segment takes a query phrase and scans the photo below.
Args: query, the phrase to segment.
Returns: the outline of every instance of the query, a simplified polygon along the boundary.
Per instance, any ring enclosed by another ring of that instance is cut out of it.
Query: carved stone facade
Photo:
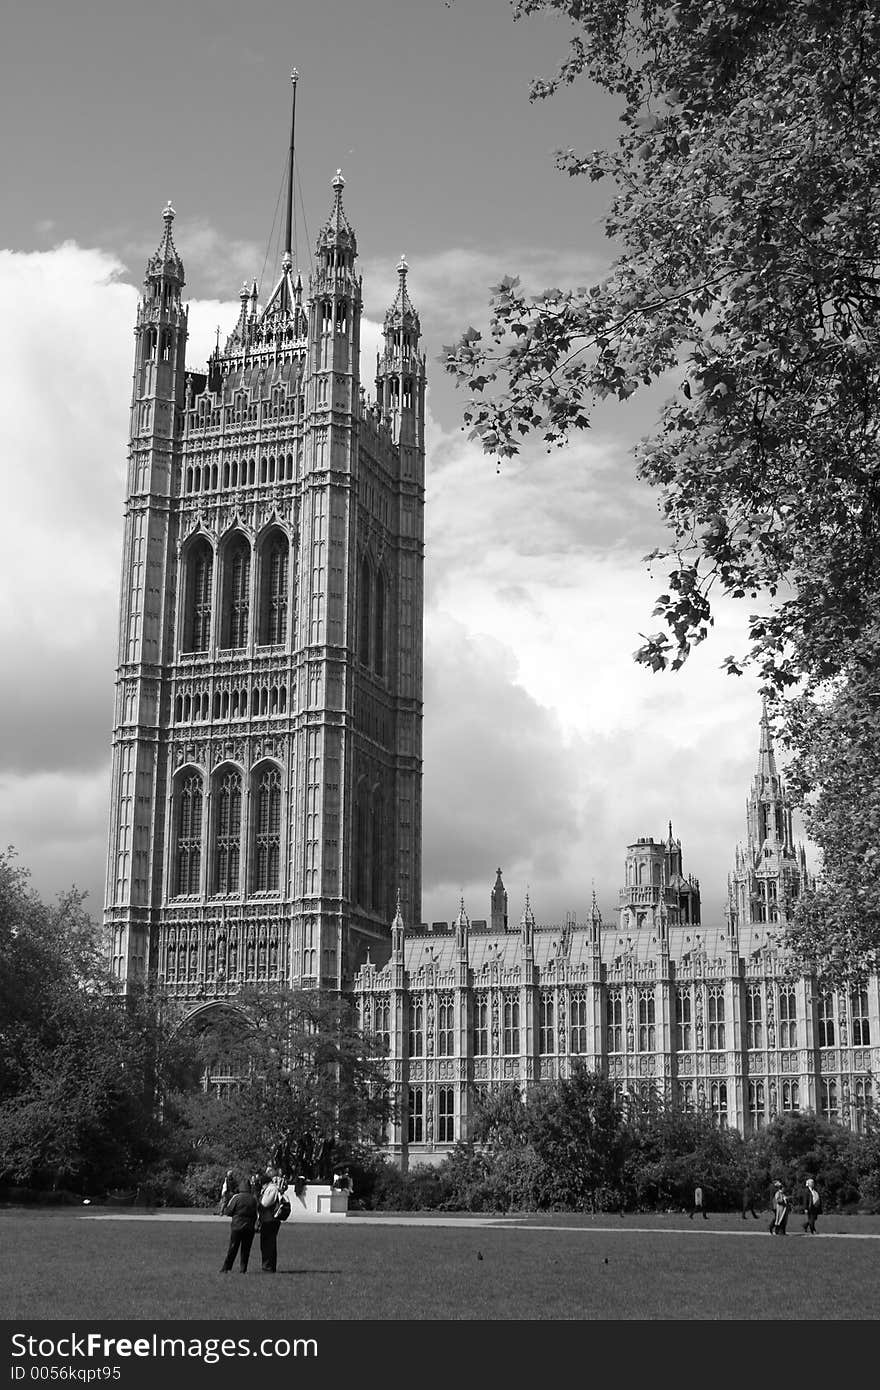
[[[425,358],[401,260],[397,296],[386,314],[374,403],[362,391],[359,363],[361,281],[355,270],[357,242],[342,203],[343,179],[337,175],[307,294],[287,252],[280,279],[263,307],[255,284],[241,288],[239,322],[202,372],[187,370],[183,265],[172,238],[173,208],[166,207],[162,243],[148,264],[137,320],[121,597],[106,908],[114,971],[125,981],[151,976],[185,1013],[231,998],[243,982],[343,986],[369,953],[386,955],[396,893],[411,921],[420,916],[424,441]]]
[[[387,1148],[401,1165],[437,1161],[468,1133],[478,1090],[510,1081],[521,1087],[569,1075],[576,1060],[609,1077],[622,1097],[651,1091],[713,1114],[718,1124],[749,1133],[781,1113],[811,1110],[858,1130],[876,1100],[875,1077],[880,1069],[880,981],[874,975],[860,988],[822,996],[814,979],[797,974],[777,939],[786,909],[807,879],[805,856],[792,840],[790,807],[776,765],[767,717],[762,718],[759,760],[748,803],[748,834],[731,877],[727,922],[710,928],[701,924],[699,884],[683,874],[680,840],[641,838],[628,847],[616,927],[603,923],[595,899],[587,925],[537,926],[528,899],[519,929],[504,929],[498,906],[506,897],[499,869],[492,893],[490,922],[469,922],[463,902],[456,923],[406,931],[401,913],[395,919],[388,965],[365,964],[354,986],[365,1021],[374,998],[393,1000],[392,1016],[402,1021],[388,1043],[399,1108]],[[452,1025],[449,1031],[413,1027],[413,1019],[433,1019],[441,998]]]

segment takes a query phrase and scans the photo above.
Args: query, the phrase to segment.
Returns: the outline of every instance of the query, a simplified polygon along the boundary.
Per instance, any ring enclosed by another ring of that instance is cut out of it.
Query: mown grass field
[[[738,1215],[714,1215],[705,1223],[677,1215],[592,1217],[559,1214],[506,1220],[492,1227],[469,1220],[450,1227],[426,1215],[423,1224],[396,1224],[390,1217],[353,1215],[338,1224],[290,1223],[280,1231],[277,1276],[262,1275],[256,1243],[247,1275],[218,1273],[228,1238],[229,1221],[93,1220],[76,1211],[5,1209],[0,1216],[5,1257],[0,1268],[0,1308],[5,1319],[358,1319],[405,1320],[826,1319],[876,1319],[880,1313],[880,1217],[822,1217],[823,1237],[805,1237],[795,1214],[784,1241],[767,1234],[767,1217],[744,1224]],[[871,1239],[831,1239],[834,1232],[878,1237]]]

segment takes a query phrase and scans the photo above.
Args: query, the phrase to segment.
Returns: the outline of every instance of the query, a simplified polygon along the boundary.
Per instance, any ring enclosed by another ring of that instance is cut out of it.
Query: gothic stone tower
[[[162,244],[149,262],[137,319],[120,615],[106,915],[116,974],[125,981],[150,976],[186,1012],[231,998],[242,984],[345,985],[367,954],[387,956],[396,898],[407,921],[420,919],[424,437],[425,358],[401,260],[397,295],[386,316],[375,403],[367,400],[358,376],[362,284],[355,270],[356,238],[343,207],[343,178],[337,174],[306,301],[288,249],[277,286],[261,309],[256,284],[242,287],[239,321],[204,373],[186,371],[187,311],[181,300],[185,272],[172,237],[173,208],[165,208]]]
[[[805,849],[794,842],[790,801],[777,767],[772,735],[765,705],[761,717],[758,763],[746,808],[747,845],[737,847],[734,873],[730,876],[728,888],[730,920],[743,933],[750,926],[759,928],[761,936],[786,920],[786,913],[808,882]],[[743,947],[748,946],[749,938],[743,934]]]

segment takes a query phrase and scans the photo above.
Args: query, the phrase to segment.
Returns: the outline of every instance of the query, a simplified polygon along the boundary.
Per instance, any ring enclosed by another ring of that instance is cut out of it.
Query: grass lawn
[[[559,1214],[512,1219],[491,1227],[472,1222],[447,1227],[427,1215],[421,1225],[397,1225],[390,1218],[353,1216],[330,1225],[288,1223],[279,1234],[279,1270],[275,1278],[261,1274],[256,1242],[248,1275],[218,1273],[228,1238],[229,1221],[219,1218],[200,1222],[89,1220],[77,1210],[6,1209],[0,1215],[5,1258],[0,1266],[0,1308],[5,1319],[373,1319],[390,1320],[459,1319],[876,1319],[880,1313],[880,1239],[831,1239],[831,1232],[880,1236],[880,1217],[821,1218],[825,1238],[804,1237],[795,1212],[785,1241],[768,1235],[769,1216],[744,1224],[738,1215],[713,1215],[707,1223],[676,1215],[591,1217]]]

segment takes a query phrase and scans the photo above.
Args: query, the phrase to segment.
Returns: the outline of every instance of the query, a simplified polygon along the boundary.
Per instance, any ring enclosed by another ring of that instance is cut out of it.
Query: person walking
[[[247,1272],[248,1261],[254,1237],[258,1211],[257,1199],[249,1189],[249,1183],[245,1180],[240,1183],[238,1192],[226,1203],[225,1213],[232,1218],[229,1244],[226,1256],[220,1272],[230,1272],[237,1253],[239,1256],[241,1273]]]
[[[804,1223],[804,1232],[816,1234],[816,1219],[821,1213],[821,1197],[813,1178],[806,1178],[805,1206],[804,1211],[806,1219]]]
[[[749,1211],[754,1219],[758,1220],[758,1214],[755,1210],[754,1205],[754,1198],[750,1187],[747,1183],[743,1188],[742,1199],[742,1209],[741,1214],[744,1221],[746,1220],[747,1214]]]
[[[704,1203],[704,1195],[702,1186],[698,1184],[694,1188],[692,1205],[688,1213],[690,1218],[693,1219],[694,1214],[698,1212],[701,1213],[704,1219],[708,1219]]]
[[[774,1184],[774,1192],[772,1201],[773,1213],[773,1219],[769,1228],[771,1234],[785,1236],[790,1206],[790,1201],[784,1190],[783,1183],[777,1180]]]
[[[283,1187],[279,1178],[273,1172],[267,1172],[260,1194],[258,1227],[260,1239],[261,1263],[262,1271],[275,1273],[277,1269],[277,1237],[282,1218]]]

